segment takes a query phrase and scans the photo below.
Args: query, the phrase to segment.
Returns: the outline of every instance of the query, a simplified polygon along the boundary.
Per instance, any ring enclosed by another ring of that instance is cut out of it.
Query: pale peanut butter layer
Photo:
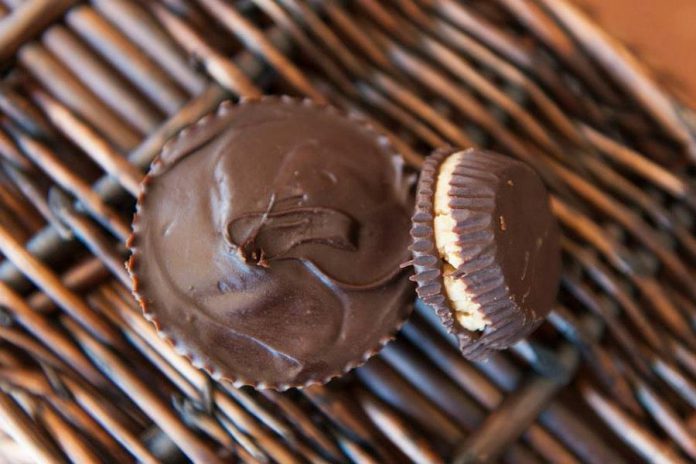
[[[450,198],[449,193],[451,181],[456,167],[466,153],[462,151],[449,156],[442,164],[437,179],[434,200],[434,226],[436,247],[440,256],[444,263],[443,270],[443,281],[447,298],[452,308],[455,312],[455,316],[460,325],[469,330],[474,331],[483,331],[489,322],[481,311],[480,305],[474,302],[465,282],[453,275],[457,267],[463,264],[462,249],[458,244],[459,236],[455,230],[456,221],[452,216],[452,210],[449,204]]]

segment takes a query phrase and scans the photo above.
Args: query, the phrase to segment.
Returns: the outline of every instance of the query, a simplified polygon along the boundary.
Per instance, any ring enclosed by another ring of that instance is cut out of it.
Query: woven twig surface
[[[350,2],[309,0],[91,0],[1,0],[0,43],[3,72],[0,88],[0,297],[0,455],[9,462],[174,462],[187,458],[196,462],[484,462],[685,462],[696,458],[696,261],[693,115],[660,89],[641,65],[565,0],[362,0]],[[563,228],[564,276],[556,310],[532,339],[481,364],[464,361],[428,309],[420,306],[397,340],[364,366],[327,386],[283,393],[232,388],[213,382],[159,340],[130,295],[124,248],[138,184],[148,164],[169,137],[214,109],[221,101],[266,93],[294,93],[365,114],[391,134],[394,143],[414,169],[432,148],[446,144],[489,147],[531,163],[552,191],[552,207]]]

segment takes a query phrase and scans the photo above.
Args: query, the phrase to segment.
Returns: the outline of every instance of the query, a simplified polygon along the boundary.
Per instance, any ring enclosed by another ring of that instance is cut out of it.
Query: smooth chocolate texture
[[[216,378],[243,384],[281,389],[325,381],[363,362],[391,337],[410,313],[412,285],[399,265],[407,259],[412,198],[403,171],[403,159],[393,152],[386,138],[361,119],[305,100],[268,97],[235,105],[228,103],[184,133],[165,148],[145,179],[134,224],[129,265],[134,281],[134,290],[147,316],[177,349]]]
[[[486,359],[492,350],[506,349],[532,332],[552,309],[559,283],[561,270],[558,226],[550,210],[546,189],[534,171],[524,163],[502,155],[480,150],[467,150],[455,171],[448,192],[462,251],[463,264],[457,267],[455,277],[465,281],[473,302],[477,304],[490,323],[483,331],[470,331],[459,324],[446,294],[443,281],[443,262],[435,246],[433,201],[439,168],[447,157],[462,150],[446,148],[434,152],[424,164],[418,186],[411,233],[413,238],[411,247],[418,293],[421,299],[435,310],[449,331],[458,338],[462,352],[468,359]]]

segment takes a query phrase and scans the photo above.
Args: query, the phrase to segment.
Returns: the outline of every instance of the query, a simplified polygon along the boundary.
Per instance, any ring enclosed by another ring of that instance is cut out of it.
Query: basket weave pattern
[[[175,462],[183,456],[195,462],[564,462],[685,462],[696,459],[696,247],[693,221],[696,210],[694,116],[660,88],[640,63],[565,0],[359,0],[342,2],[335,0],[0,0],[0,56],[4,62],[0,93],[0,327],[0,457],[10,462]],[[420,304],[396,341],[351,375],[327,385],[283,393],[238,389],[212,381],[159,339],[131,296],[124,263],[134,201],[145,169],[170,137],[210,112],[222,102],[267,93],[299,95],[361,113],[387,133],[414,171],[433,148],[447,144],[492,148],[528,162],[539,172],[552,193],[552,208],[563,229],[564,276],[557,306],[547,322],[531,339],[482,363],[466,362],[428,309]]]

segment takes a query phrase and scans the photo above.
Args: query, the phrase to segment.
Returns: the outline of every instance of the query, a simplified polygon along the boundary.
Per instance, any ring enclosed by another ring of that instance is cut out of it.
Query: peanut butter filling
[[[471,331],[483,331],[490,322],[482,312],[479,304],[472,300],[471,295],[464,280],[453,275],[458,267],[463,264],[462,251],[458,243],[459,235],[455,230],[456,224],[449,202],[449,194],[451,181],[456,167],[466,153],[462,151],[451,155],[441,164],[437,178],[434,197],[434,222],[435,242],[439,255],[443,262],[443,280],[446,296],[457,320],[461,326]]]

